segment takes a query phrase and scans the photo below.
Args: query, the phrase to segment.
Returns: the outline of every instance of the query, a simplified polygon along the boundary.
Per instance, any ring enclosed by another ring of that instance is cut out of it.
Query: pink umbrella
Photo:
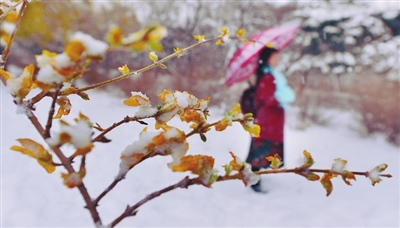
[[[298,26],[288,26],[284,27],[276,27],[270,28],[260,33],[256,34],[249,39],[252,41],[258,41],[256,42],[249,42],[240,47],[238,51],[234,55],[230,61],[227,68],[226,83],[227,86],[231,86],[235,83],[242,81],[248,78],[253,75],[257,67],[258,53],[264,48],[266,44],[271,43],[275,49],[281,50],[289,44],[294,38],[298,29],[301,28]]]

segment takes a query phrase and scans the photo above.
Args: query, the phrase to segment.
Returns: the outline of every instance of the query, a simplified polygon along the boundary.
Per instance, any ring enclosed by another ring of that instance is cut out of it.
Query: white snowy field
[[[391,179],[383,178],[382,182],[373,187],[369,178],[357,176],[357,181],[352,181],[353,186],[346,186],[340,177],[333,180],[334,189],[331,195],[327,198],[320,182],[311,182],[300,176],[292,174],[282,174],[262,176],[263,186],[268,190],[268,194],[258,194],[245,187],[241,181],[229,181],[216,183],[210,188],[199,186],[192,186],[187,189],[178,189],[165,194],[143,205],[136,216],[125,219],[118,226],[123,227],[378,227],[400,227],[399,172],[400,148],[390,145],[380,136],[373,138],[362,138],[348,127],[353,125],[350,113],[338,113],[332,116],[332,123],[329,127],[312,126],[303,131],[297,130],[293,111],[287,113],[287,123],[285,128],[286,168],[291,168],[301,164],[303,159],[302,150],[307,149],[316,161],[314,168],[330,168],[335,158],[339,157],[348,160],[347,169],[353,171],[368,171],[382,163],[387,163],[390,167],[384,172],[394,175]],[[11,97],[1,85],[0,121],[1,127],[0,143],[1,147],[1,227],[94,227],[87,209],[83,208],[84,202],[77,189],[68,189],[62,183],[60,172],[65,171],[60,167],[52,174],[47,174],[34,159],[9,149],[13,145],[18,145],[15,139],[28,137],[42,143],[43,141],[24,115],[17,115]],[[165,166],[172,159],[168,156],[148,159],[129,172],[126,178],[108,195],[101,201],[99,209],[103,224],[108,224],[123,212],[127,204],[133,205],[150,193],[177,182],[190,173],[173,173]],[[114,141],[108,144],[97,144],[87,157],[87,174],[84,181],[93,198],[103,191],[118,173],[120,152],[135,140],[144,126],[137,123],[129,123],[111,132],[107,137]],[[231,159],[228,152],[232,151],[245,160],[250,140],[250,136],[237,124],[223,132],[217,132],[213,130],[207,134],[208,141],[204,143],[196,136],[190,138],[189,154],[207,154],[216,157],[215,167],[222,171],[221,165],[228,163]],[[80,111],[102,126],[106,127],[128,115],[133,115],[134,108],[124,106],[121,98],[114,98],[102,93],[94,93],[88,103],[72,96],[73,110],[67,119],[71,120]],[[47,98],[43,105],[39,105],[36,113],[43,123],[51,100]],[[211,109],[211,120],[220,119],[223,113],[217,109]],[[187,125],[173,119],[172,124],[187,129]],[[71,152],[72,148],[65,147]]]

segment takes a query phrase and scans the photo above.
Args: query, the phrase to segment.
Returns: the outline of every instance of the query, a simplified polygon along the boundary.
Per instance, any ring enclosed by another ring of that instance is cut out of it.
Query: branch
[[[121,125],[125,123],[130,123],[128,122],[136,121],[140,123],[141,123],[140,120],[145,118],[139,117],[133,117],[125,116],[124,119],[118,122],[114,123],[109,127],[105,129],[97,136],[92,140],[92,142],[101,141],[105,135],[111,131],[112,130]]]
[[[95,224],[101,223],[101,220],[95,204],[91,199],[91,198],[83,182],[81,185],[77,187],[79,190],[86,204],[85,208],[87,208],[90,212],[93,220]],[[63,153],[58,147],[52,147],[53,150],[57,157],[59,158],[63,165],[69,173],[75,173],[75,171],[70,161]],[[39,122],[37,118],[34,114],[35,113],[30,112],[29,115],[27,115],[29,119],[36,129],[40,134],[46,142],[46,140],[44,134],[42,134],[45,130]]]
[[[187,188],[192,185],[204,185],[198,178],[200,177],[194,178],[189,178],[187,175],[184,179],[175,184],[169,186],[158,191],[156,191],[148,195],[143,199],[134,205],[132,206],[127,206],[124,212],[109,225],[109,227],[114,227],[126,217],[134,216],[138,213],[137,209],[144,204],[153,199],[162,195],[163,194],[178,188]],[[253,172],[256,174],[261,175],[266,174],[289,173],[300,173],[306,171],[310,172],[323,173],[332,173],[342,175],[342,173],[340,172],[333,171],[329,169],[311,169],[298,167],[293,169],[288,169],[268,170]],[[229,180],[242,179],[243,175],[240,173],[235,173],[237,174],[226,176],[218,176],[216,182],[224,181]],[[350,173],[352,173],[355,175],[359,175],[368,177],[368,172],[360,172],[354,171]],[[388,178],[393,177],[389,174],[380,174],[381,177],[386,177]]]
[[[113,83],[127,78],[137,74],[142,73],[151,69],[157,67],[162,63],[167,61],[173,58],[178,56],[180,54],[184,53],[184,52],[197,47],[206,43],[214,41],[220,39],[218,38],[213,38],[197,43],[185,48],[180,52],[171,54],[158,61],[157,61],[152,64],[133,72],[119,76],[115,78],[111,79],[92,85],[78,89],[75,90],[74,93],[82,92],[93,89]]]
[[[112,190],[118,183],[124,179],[124,177],[119,177],[121,178],[117,178],[99,195],[94,201],[93,199],[93,203],[97,206],[98,202]],[[145,156],[137,163],[128,169],[130,170],[145,160],[149,158],[153,157],[157,155],[156,151],[155,153],[151,153]]]
[[[148,195],[143,199],[137,203],[135,205],[131,206],[128,205],[124,212],[109,225],[109,227],[114,227],[125,218],[127,217],[134,216],[137,214],[137,209],[144,204],[153,199],[163,194],[178,188],[189,188],[187,187],[194,184],[198,184],[197,179],[195,178],[190,179],[187,175],[186,177],[177,183],[169,186],[158,191],[152,193]]]
[[[19,13],[17,23],[16,21],[16,26],[10,37],[10,42],[3,51],[1,56],[0,59],[0,69],[4,69],[5,68],[5,64],[8,57],[11,52],[10,49],[14,40],[15,36],[16,33],[20,25],[21,19],[24,11],[28,3],[28,0],[22,0],[22,1],[16,4],[17,5],[23,2],[21,9]],[[6,84],[4,79],[2,76],[1,79],[3,82],[3,84]],[[0,19],[0,20],[1,21],[3,18]],[[2,16],[5,15],[4,13]]]
[[[53,100],[50,107],[49,113],[45,130],[43,133],[44,134],[43,137],[46,138],[50,138],[50,130],[52,126],[53,118],[55,110],[55,104],[58,96],[60,92],[60,90],[62,86],[62,83],[57,90],[55,92],[53,96]]]

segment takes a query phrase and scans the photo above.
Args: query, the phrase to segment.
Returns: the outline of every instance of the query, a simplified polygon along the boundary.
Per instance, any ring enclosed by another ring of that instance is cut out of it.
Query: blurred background
[[[247,37],[273,26],[296,23],[301,26],[296,38],[281,54],[281,63],[279,67],[287,77],[290,85],[296,90],[297,99],[293,106],[296,110],[298,121],[297,128],[305,128],[311,124],[328,125],[331,117],[331,110],[351,111],[354,115],[355,131],[366,136],[382,132],[390,143],[400,146],[400,2],[381,1],[371,2],[351,0],[299,1],[234,1],[119,1],[65,1],[43,1],[30,3],[25,13],[6,67],[10,71],[16,71],[31,63],[35,63],[34,54],[40,54],[43,49],[60,53],[67,41],[68,35],[76,31],[83,31],[102,41],[111,26],[118,25],[126,35],[151,24],[158,23],[167,29],[169,35],[161,41],[164,48],[158,57],[163,57],[173,52],[174,47],[186,47],[194,43],[193,34],[204,34],[208,38],[218,36],[220,27],[227,26],[233,34],[235,29],[245,28]],[[228,61],[240,45],[238,41],[231,41],[219,47],[209,43],[193,50],[181,57],[167,62],[168,69],[156,68],[137,76],[119,82],[103,89],[122,95],[127,95],[132,91],[142,91],[155,101],[156,95],[164,89],[175,90],[185,90],[200,98],[211,96],[211,105],[228,109],[238,102],[242,92],[249,85],[245,82],[239,83],[229,88],[225,85],[225,74]],[[114,50],[107,53],[105,60],[90,66],[91,71],[87,72],[80,81],[81,85],[94,83],[118,76],[117,67],[127,64],[132,71],[151,64],[147,52],[134,52],[130,50]]]

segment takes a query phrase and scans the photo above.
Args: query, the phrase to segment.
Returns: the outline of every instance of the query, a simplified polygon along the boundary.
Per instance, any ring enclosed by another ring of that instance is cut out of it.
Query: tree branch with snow
[[[72,124],[63,117],[68,116],[73,106],[68,97],[73,94],[80,96],[85,102],[90,102],[86,91],[101,87],[152,69],[156,67],[167,68],[165,63],[173,58],[180,58],[185,52],[214,41],[216,45],[222,45],[231,39],[249,42],[242,38],[246,31],[242,29],[236,31],[236,36],[231,37],[227,28],[221,28],[218,37],[206,39],[204,35],[194,35],[195,43],[185,48],[175,48],[173,53],[159,60],[154,50],[162,50],[161,39],[166,35],[165,28],[161,26],[150,26],[124,37],[118,27],[111,28],[107,37],[108,44],[82,32],[72,34],[62,53],[43,50],[41,55],[35,55],[37,66],[31,64],[25,67],[21,75],[17,77],[4,69],[17,28],[28,1],[24,0],[10,6],[0,17],[6,19],[11,15],[17,16],[15,28],[3,53],[0,73],[3,83],[11,95],[19,113],[26,115],[36,130],[51,150],[50,152],[41,144],[29,138],[18,138],[19,145],[14,145],[10,149],[34,158],[48,173],[52,173],[62,165],[66,171],[60,174],[67,188],[77,188],[82,196],[91,215],[94,224],[99,227],[104,227],[98,210],[99,202],[112,191],[131,169],[148,159],[158,156],[170,156],[172,160],[166,165],[174,172],[191,172],[194,177],[186,177],[177,183],[150,194],[132,206],[127,206],[124,212],[107,226],[113,227],[126,218],[136,215],[139,207],[163,194],[178,188],[187,188],[192,185],[202,185],[209,188],[216,182],[228,180],[241,180],[247,187],[259,182],[260,175],[284,173],[294,173],[302,176],[311,181],[319,180],[329,196],[333,189],[331,179],[340,175],[346,184],[351,185],[349,180],[355,180],[356,174],[370,178],[373,185],[380,182],[382,177],[391,178],[391,174],[380,174],[387,168],[387,164],[382,164],[367,172],[348,171],[344,169],[347,161],[340,158],[336,159],[331,169],[310,169],[314,162],[310,153],[304,151],[304,165],[293,169],[278,169],[282,164],[280,156],[271,156],[267,158],[272,170],[253,172],[250,165],[244,162],[231,151],[232,160],[223,166],[225,174],[219,175],[219,170],[214,167],[214,158],[207,155],[188,155],[189,147],[188,137],[199,135],[202,141],[207,142],[206,134],[213,128],[217,131],[223,131],[237,122],[253,137],[258,137],[260,133],[260,126],[253,123],[254,119],[251,113],[243,113],[238,103],[219,120],[212,123],[208,123],[210,97],[200,99],[187,92],[165,90],[158,94],[161,104],[155,107],[146,94],[135,91],[121,103],[132,108],[133,116],[128,116],[104,129],[99,123],[93,124],[88,116],[80,112]],[[130,122],[137,122],[145,126],[139,135],[138,140],[131,142],[121,152],[119,170],[114,180],[95,198],[91,197],[84,181],[87,172],[93,172],[86,169],[86,155],[93,152],[93,148],[101,143],[114,143],[106,135],[124,124]],[[153,63],[136,71],[131,72],[126,64],[117,69],[122,74],[115,78],[81,88],[73,87],[72,82],[85,75],[91,62],[102,60],[110,49],[129,47],[135,51],[152,50],[147,54]],[[35,105],[43,101],[46,96],[52,98],[45,125],[41,123],[35,114]],[[169,122],[175,117],[187,124],[191,130],[187,133]],[[64,145],[69,145],[76,149],[73,153],[60,149]],[[55,131],[52,126],[55,120],[59,120],[60,128]],[[147,120],[155,120],[154,129],[150,130]],[[80,158],[79,167],[74,167],[75,158]],[[53,154],[58,158],[61,164],[53,161]],[[16,4],[22,4],[21,8],[17,13]],[[94,137],[94,129],[101,133]],[[323,177],[319,177],[316,173],[324,173]],[[57,114],[54,108],[58,107]],[[38,92],[32,96],[33,91]]]

